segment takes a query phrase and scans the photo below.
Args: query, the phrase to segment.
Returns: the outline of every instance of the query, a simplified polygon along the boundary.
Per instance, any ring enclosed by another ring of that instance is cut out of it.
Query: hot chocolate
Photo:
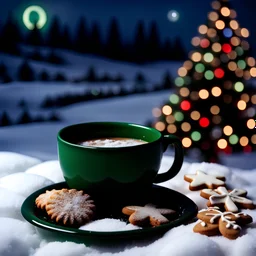
[[[147,143],[146,141],[130,138],[123,138],[116,137],[112,138],[100,138],[89,140],[84,141],[80,143],[79,144],[83,146],[98,147],[114,148],[119,147],[125,147],[134,146]]]

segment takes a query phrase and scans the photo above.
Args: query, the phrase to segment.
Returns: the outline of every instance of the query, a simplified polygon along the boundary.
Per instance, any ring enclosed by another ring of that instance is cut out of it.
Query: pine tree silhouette
[[[133,56],[133,61],[137,62],[138,63],[143,63],[146,59],[146,53],[147,55],[146,48],[147,47],[146,43],[145,28],[144,23],[143,21],[139,21],[136,26],[135,36],[134,41],[133,47],[134,51]]]
[[[74,46],[74,50],[75,50],[82,53],[86,53],[88,52],[89,44],[89,38],[88,31],[86,23],[86,19],[83,17],[81,17],[78,22],[77,28],[75,36]]]
[[[4,76],[7,72],[7,67],[6,66],[2,61],[0,64],[0,77]]]
[[[47,41],[48,46],[55,47],[60,47],[62,37],[60,21],[58,17],[56,16],[54,16],[50,25],[48,34]]]
[[[62,36],[61,34],[61,39],[60,46],[65,49],[71,49],[73,46],[72,40],[71,39],[69,27],[66,25],[65,24],[63,31]]]
[[[19,118],[18,119],[17,124],[25,124],[30,123],[32,122],[32,118],[31,118],[30,114],[27,109],[24,109]]]
[[[117,82],[121,82],[124,81],[124,78],[122,74],[118,73],[113,79],[113,81]]]
[[[109,74],[105,72],[102,76],[101,75],[100,81],[104,82],[108,82],[113,81],[112,76],[111,78]]]
[[[55,106],[55,99],[53,99],[49,96],[46,96],[41,105],[42,108],[50,108],[54,106]]]
[[[27,107],[27,103],[25,99],[21,99],[18,104],[18,107],[22,108],[26,108]]]
[[[44,58],[41,54],[39,49],[37,48],[35,48],[33,52],[31,53],[33,54],[28,55],[28,58],[34,60],[39,61],[43,61],[44,59]]]
[[[8,115],[6,111],[5,110],[2,114],[0,122],[0,126],[8,126],[12,124],[12,122]]]
[[[41,115],[37,115],[33,120],[33,122],[45,122],[46,121],[45,118]]]
[[[104,54],[108,57],[112,59],[117,59],[122,60],[123,58],[123,52],[121,39],[118,22],[116,18],[114,17],[113,17],[110,22],[107,39],[105,50]]]
[[[20,53],[20,51],[18,45],[22,40],[21,34],[17,25],[17,22],[13,19],[12,14],[13,13],[9,13],[8,16],[8,17],[2,28],[2,33],[0,43],[0,51],[1,51],[12,54],[19,55]]]
[[[100,32],[99,24],[96,22],[95,21],[92,25],[91,33],[90,34],[89,51],[89,52],[94,54],[101,55],[102,53],[103,47]]]
[[[35,80],[34,73],[33,69],[30,66],[27,60],[24,60],[18,68],[18,72],[17,77],[19,81],[31,81]]]
[[[46,57],[46,61],[47,61],[54,64],[64,64],[65,62],[63,58],[59,55],[56,53],[56,49],[55,51],[53,47],[49,53],[50,54]]]
[[[58,72],[55,77],[54,80],[55,81],[61,82],[62,80],[62,82],[67,81],[67,79],[65,75],[63,73],[59,72]]]
[[[164,42],[164,43],[161,50],[161,59],[166,60],[171,60],[175,59],[174,55],[174,51],[172,50],[174,50],[172,46],[172,44],[169,38],[167,38]]]
[[[154,61],[160,58],[161,54],[160,48],[160,44],[159,31],[156,21],[152,21],[150,25],[150,29],[149,34],[147,41],[147,54],[148,58],[150,61]]]
[[[60,116],[55,112],[52,112],[49,117],[49,121],[61,121],[61,120]]]
[[[168,101],[159,110],[162,114],[156,121],[154,125],[157,129],[164,133],[174,133],[181,138],[186,154],[195,149],[201,153],[202,160],[212,162],[219,161],[218,157],[220,152],[232,153],[233,152],[250,152],[256,149],[255,118],[256,90],[248,84],[251,77],[256,77],[255,58],[248,56],[249,45],[246,39],[249,35],[249,31],[245,28],[240,28],[236,19],[236,13],[231,7],[229,2],[225,0],[216,0],[212,2],[213,9],[208,15],[208,20],[206,25],[200,25],[198,29],[200,35],[192,38],[192,43],[194,50],[189,54],[190,59],[184,62],[183,66],[178,69],[178,77],[175,79],[176,89],[170,96]]]
[[[187,53],[184,47],[180,38],[181,37],[176,37],[173,43],[172,58],[174,60],[185,60],[187,55]]]
[[[38,46],[39,45],[43,45],[43,38],[42,38],[40,29],[38,29],[36,22],[33,29],[29,31],[27,39],[27,43],[29,44]]]
[[[138,71],[135,75],[135,77],[134,82],[135,80],[134,90],[136,93],[141,92],[147,91],[146,90],[146,79],[143,73],[139,72]]]
[[[92,66],[90,66],[88,70],[86,75],[85,80],[89,82],[96,82],[98,80],[97,77],[95,70],[96,69]]]
[[[168,90],[172,89],[173,85],[174,87],[174,82],[171,76],[169,71],[166,71],[163,77],[162,85],[162,89],[168,89]]]
[[[6,65],[4,63],[0,63],[0,82],[4,83],[8,83],[12,81],[12,78],[9,76]]]
[[[43,70],[40,74],[39,72],[38,79],[40,81],[50,81],[50,77],[47,71],[45,70]]]

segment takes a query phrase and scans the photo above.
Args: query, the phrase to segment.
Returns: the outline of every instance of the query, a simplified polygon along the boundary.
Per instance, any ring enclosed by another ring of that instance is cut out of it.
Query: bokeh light
[[[187,148],[191,146],[192,144],[192,142],[190,138],[186,137],[182,139],[182,143],[185,148]]]
[[[218,140],[217,144],[220,149],[225,149],[227,146],[228,145],[226,140],[225,139],[221,139],[219,140]]]
[[[178,12],[175,10],[170,10],[169,12],[168,10],[167,17],[169,21],[174,22],[178,21],[180,16]]]
[[[38,29],[42,29],[46,23],[47,21],[47,17],[46,13],[42,7],[36,5],[32,5],[32,6],[27,7],[24,12],[22,17],[24,25],[30,30],[33,30],[35,26],[35,24]],[[32,13],[36,13],[38,15],[38,19],[35,21],[31,21],[31,15]]]
[[[168,105],[164,105],[166,106],[163,106],[162,110],[163,114],[168,115],[170,115],[172,112],[172,108]]]

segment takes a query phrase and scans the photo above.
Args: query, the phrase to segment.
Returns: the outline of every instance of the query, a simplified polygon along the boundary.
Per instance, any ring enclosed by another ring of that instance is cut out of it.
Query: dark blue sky
[[[197,27],[202,24],[207,20],[207,14],[211,9],[211,4],[212,0],[9,0],[1,3],[0,14],[0,21],[3,21],[10,10],[13,12],[17,19],[21,19],[22,13],[27,6],[34,4],[42,6],[47,12],[49,19],[54,15],[58,15],[64,23],[69,24],[72,28],[76,23],[80,16],[84,15],[87,18],[88,24],[95,20],[99,22],[102,28],[102,33],[106,32],[110,18],[115,15],[118,18],[122,32],[128,38],[132,36],[134,32],[135,25],[138,20],[143,19],[147,26],[153,20],[157,21],[162,38],[170,37],[170,39],[178,35],[181,37],[186,47],[190,48],[190,41],[193,36],[197,35]],[[236,10],[238,15],[237,20],[242,27],[248,28],[251,34],[248,40],[252,48],[256,48],[256,34],[255,30],[256,24],[255,13],[251,10],[256,10],[256,0],[231,0],[232,7]],[[178,22],[174,23],[168,21],[167,16],[167,12],[171,9],[176,9],[180,14],[180,18]]]

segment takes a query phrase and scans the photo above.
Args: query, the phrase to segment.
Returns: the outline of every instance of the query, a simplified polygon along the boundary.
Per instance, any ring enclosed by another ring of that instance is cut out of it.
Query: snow
[[[83,230],[94,231],[100,231],[105,232],[105,231],[109,232],[114,231],[119,231],[132,230],[139,229],[141,228],[131,224],[126,224],[126,222],[117,219],[113,219],[108,218],[104,219],[97,220],[93,222],[80,227],[79,229]]]
[[[27,168],[31,167],[36,164],[38,164],[42,161],[38,159],[28,156],[24,156],[24,155],[13,152],[14,153],[7,152],[3,152],[3,150],[0,154],[0,157],[6,161],[0,163],[0,177],[17,172],[22,172],[26,170]],[[14,162],[12,162],[13,157],[14,158],[17,160]]]
[[[54,183],[50,180],[42,176],[22,172],[19,172],[5,176],[0,179],[0,188],[5,188],[10,189],[10,190],[26,197],[28,196],[34,191],[38,188],[41,188],[52,184]]]
[[[176,75],[176,70],[181,66],[181,61],[163,61],[145,65],[141,66],[141,65],[130,64],[123,62],[105,59],[91,55],[85,55],[66,50],[56,49],[55,53],[66,61],[66,64],[57,66],[53,64],[45,63],[37,61],[29,60],[29,62],[34,70],[38,73],[46,70],[50,75],[54,75],[58,72],[64,73],[67,78],[72,79],[79,78],[85,75],[89,67],[93,66],[97,74],[102,75],[105,73],[112,75],[123,74],[125,79],[129,81],[133,80],[137,72],[145,74],[147,80],[154,82],[158,82],[162,79],[163,75],[166,71],[170,71],[171,75]],[[12,56],[4,53],[0,53],[0,58],[3,63],[7,63],[7,67],[13,70],[16,76],[17,69],[22,63],[23,59],[17,56]],[[49,54],[50,50],[45,47],[38,47],[40,51],[44,54]],[[33,48],[25,46],[24,48],[24,52],[29,52],[33,51]]]
[[[55,183],[64,181],[64,179],[59,162],[58,160],[53,160],[51,161],[47,161],[33,166],[29,168],[25,171],[27,173],[34,174],[46,177],[47,179],[51,180]]]
[[[51,255],[72,256],[70,255],[82,256],[86,255],[91,256],[126,256],[130,255],[139,256],[152,256],[156,255],[163,256],[174,255],[180,256],[195,255],[199,256],[208,255],[221,255],[225,256],[234,255],[241,255],[252,256],[256,254],[256,247],[254,242],[256,237],[255,220],[256,220],[256,210],[244,210],[242,211],[252,216],[254,221],[241,231],[241,235],[235,240],[230,240],[221,236],[207,237],[193,232],[194,223],[179,226],[167,231],[160,239],[150,239],[142,241],[130,241],[124,244],[116,244],[112,246],[98,245],[87,246],[69,241],[63,242],[55,242],[40,235],[35,228],[24,220],[19,211],[22,203],[29,194],[49,184],[54,182],[50,180],[51,176],[55,183],[62,181],[58,160],[50,160],[39,163],[35,161],[33,166],[31,166],[21,172],[19,166],[23,159],[26,163],[27,156],[8,152],[0,153],[0,162],[8,168],[4,175],[0,180],[0,234],[1,238],[0,245],[0,255],[9,256],[17,256],[22,255],[30,256]],[[227,180],[227,185],[231,188],[242,188],[248,190],[248,196],[256,203],[256,189],[255,182],[256,168],[252,170],[247,170],[236,169],[217,164],[209,163],[189,163],[185,161],[179,174],[171,180],[164,182],[159,185],[179,191],[194,201],[200,209],[206,208],[206,199],[202,198],[199,191],[190,191],[188,182],[183,179],[184,174],[195,173],[198,169],[210,174],[221,174],[225,176]],[[81,227],[82,229],[98,231],[123,231],[139,228],[116,219],[101,219]],[[173,156],[165,156],[162,161],[160,172],[165,172],[173,160]]]

